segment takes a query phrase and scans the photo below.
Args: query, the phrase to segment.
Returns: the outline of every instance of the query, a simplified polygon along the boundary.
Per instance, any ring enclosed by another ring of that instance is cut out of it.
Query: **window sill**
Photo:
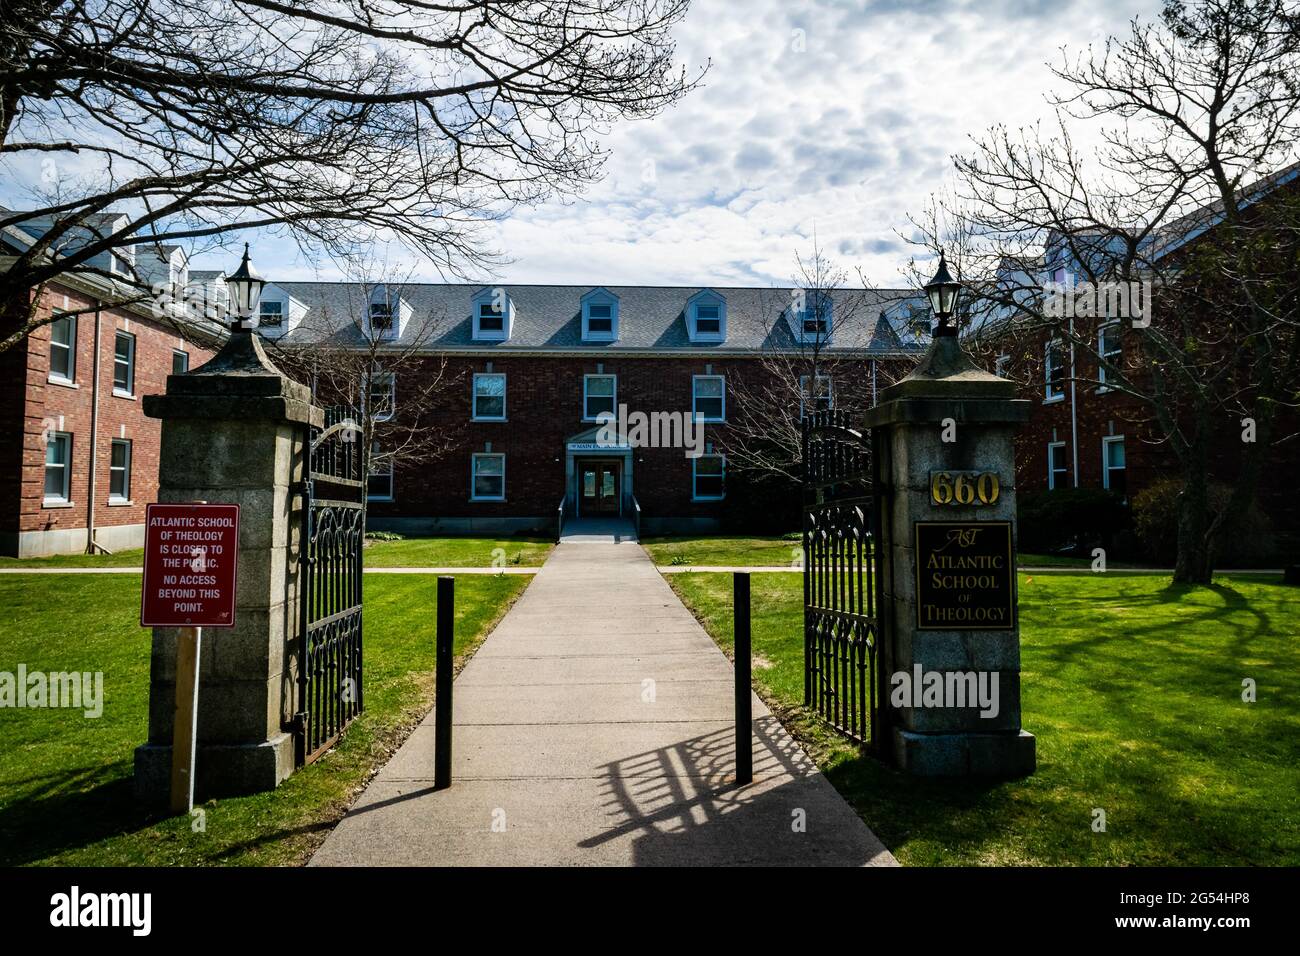
[[[471,416],[471,422],[503,423],[508,421],[508,419],[504,417],[485,417]]]
[[[507,500],[503,497],[497,498],[472,497],[468,500],[472,503],[503,503]]]
[[[1044,398],[1042,404],[1046,405],[1059,403],[1064,401],[1065,397],[1063,393],[1062,395],[1049,396]]]
[[[693,496],[691,499],[692,502],[716,502],[725,500],[725,495],[720,496]]]
[[[53,385],[73,389],[78,389],[81,387],[73,381],[68,379],[51,376],[47,379],[47,383]]]
[[[132,401],[136,401],[136,396],[132,393],[121,391],[115,388],[112,393],[114,397]]]
[[[697,415],[693,415],[692,420],[699,424],[726,424],[726,418],[711,418],[701,417]]]
[[[135,504],[132,500],[119,498],[110,498],[107,502],[107,507],[127,507],[132,506]]]
[[[368,495],[366,499],[369,502],[392,502],[396,500],[393,496],[372,496]]]
[[[45,499],[42,503],[42,508],[47,509],[69,509],[74,507],[74,502],[61,499]]]
[[[1110,387],[1105,385],[1099,385],[1096,390],[1096,394],[1100,395],[1109,393],[1115,390]]]

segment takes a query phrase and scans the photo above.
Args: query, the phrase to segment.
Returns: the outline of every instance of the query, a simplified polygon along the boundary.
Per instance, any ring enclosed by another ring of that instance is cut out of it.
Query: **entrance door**
[[[608,515],[618,515],[621,511],[620,504],[621,462],[613,460],[590,460],[580,462],[578,469],[580,501],[579,514],[583,516]]]

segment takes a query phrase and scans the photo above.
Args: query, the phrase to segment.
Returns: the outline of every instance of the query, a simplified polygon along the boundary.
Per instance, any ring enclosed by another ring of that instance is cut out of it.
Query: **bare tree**
[[[340,287],[340,293],[307,314],[302,323],[282,338],[263,337],[269,355],[282,371],[311,388],[314,400],[325,406],[344,405],[361,430],[365,474],[381,481],[405,463],[429,464],[454,448],[462,428],[445,414],[447,396],[463,379],[435,344],[447,325],[447,316],[435,306],[404,316],[400,314],[408,300],[409,279],[393,279],[377,268]]]
[[[1179,463],[1182,479],[1175,581],[1209,583],[1217,541],[1254,499],[1267,455],[1285,437],[1274,433],[1279,410],[1297,406],[1293,383],[1300,368],[1300,322],[1297,318],[1296,250],[1300,213],[1294,183],[1286,186],[1300,135],[1300,8],[1285,0],[1202,0],[1194,5],[1168,2],[1157,24],[1134,19],[1128,34],[1064,60],[1054,71],[1068,91],[1051,99],[1054,124],[1018,132],[995,127],[956,163],[956,187],[916,220],[931,247],[944,246],[972,289],[970,329],[1000,342],[1057,343],[1052,376],[1128,394],[1149,411],[1149,424]],[[1248,419],[1253,440],[1238,443],[1239,468],[1227,506],[1211,511],[1208,477],[1216,441],[1242,434]],[[1074,137],[1081,126],[1098,135],[1100,147],[1078,147]],[[1069,274],[1072,285],[1046,285]],[[1148,289],[1155,299],[1135,308]]]
[[[689,0],[457,0],[434,4],[412,0],[94,0],[10,0],[0,27],[0,156],[12,172],[43,165],[29,210],[0,210],[0,230],[18,227],[32,239],[0,279],[0,350],[10,347],[36,327],[29,292],[70,271],[138,284],[130,252],[138,244],[205,243],[244,228],[279,229],[309,250],[336,256],[361,253],[377,233],[397,235],[443,273],[458,275],[493,258],[483,224],[512,206],[576,191],[599,176],[606,156],[596,140],[617,119],[650,117],[680,99],[699,79],[674,66],[671,28],[685,16]]]
[[[750,368],[737,373],[731,386],[736,412],[719,443],[728,456],[728,466],[741,472],[796,481],[800,480],[802,418],[816,409],[835,407],[853,412],[866,410],[872,403],[872,379],[861,354],[846,356],[830,349],[839,328],[841,342],[849,329],[870,318],[866,289],[848,286],[849,274],[815,244],[807,255],[796,253],[796,267],[791,290],[772,290],[762,308],[764,315],[764,345]],[[879,388],[891,382],[880,381]]]

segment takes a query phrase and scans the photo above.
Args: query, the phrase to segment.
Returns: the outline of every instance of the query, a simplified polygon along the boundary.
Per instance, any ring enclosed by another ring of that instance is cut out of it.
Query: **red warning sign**
[[[148,504],[146,511],[146,531],[141,618],[141,626],[184,627],[232,627],[235,622],[236,579],[238,548],[239,505],[230,504]]]

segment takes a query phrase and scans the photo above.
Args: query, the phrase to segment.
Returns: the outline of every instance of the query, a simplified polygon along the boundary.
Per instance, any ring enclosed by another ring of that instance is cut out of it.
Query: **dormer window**
[[[725,340],[726,332],[726,303],[724,297],[706,289],[691,298],[687,305],[686,314],[690,342],[721,342]]]
[[[369,314],[370,326],[375,333],[385,334],[391,332],[393,325],[393,312],[391,302],[385,299],[378,301],[371,302]]]
[[[475,340],[502,341],[509,339],[514,317],[514,304],[505,290],[499,287],[483,289],[472,300],[471,313],[473,326],[472,336]]]
[[[264,299],[260,302],[259,311],[259,327],[273,329],[279,329],[283,327],[284,315],[284,303],[280,301],[269,301]]]
[[[588,307],[587,330],[589,334],[603,334],[612,335],[613,327],[612,307],[607,304],[594,304]]]
[[[619,299],[605,289],[596,289],[584,296],[582,304],[582,337],[584,341],[596,341],[605,342],[618,340]]]
[[[833,334],[833,301],[830,295],[823,293],[806,293],[800,292],[789,310],[791,329],[801,344],[826,344]]]
[[[504,330],[504,311],[497,305],[493,303],[481,303],[479,309],[479,327],[482,332],[500,332]]]

